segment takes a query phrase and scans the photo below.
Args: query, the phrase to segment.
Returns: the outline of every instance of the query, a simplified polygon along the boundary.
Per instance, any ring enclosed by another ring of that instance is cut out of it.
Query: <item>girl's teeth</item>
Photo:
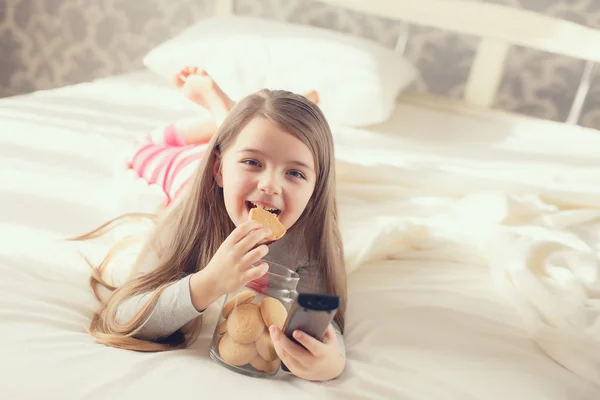
[[[246,202],[251,206],[248,208],[260,207],[267,211],[277,215],[279,214],[279,210],[277,208],[267,207],[266,207],[250,201]]]

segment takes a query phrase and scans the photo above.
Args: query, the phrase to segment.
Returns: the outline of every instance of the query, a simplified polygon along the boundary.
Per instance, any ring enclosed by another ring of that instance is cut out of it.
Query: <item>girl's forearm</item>
[[[160,296],[149,317],[139,332],[135,335],[137,338],[151,340],[158,338],[167,337],[195,318],[201,315],[203,312],[196,309],[191,300],[190,291],[190,283],[191,275],[176,282],[165,289]],[[150,299],[154,292],[149,292],[129,298],[118,307],[116,316],[117,320],[120,324],[124,324],[131,320],[147,303]]]
[[[200,312],[204,311],[207,308],[220,297],[224,294],[222,293],[218,293],[214,290],[216,286],[213,278],[207,274],[204,270],[195,273],[191,276],[189,284],[190,295],[191,301],[196,310]]]

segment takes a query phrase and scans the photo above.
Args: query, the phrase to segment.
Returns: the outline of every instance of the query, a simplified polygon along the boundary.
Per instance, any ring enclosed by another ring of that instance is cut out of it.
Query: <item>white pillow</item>
[[[403,56],[374,42],[347,34],[314,27],[243,16],[229,16],[205,19],[190,27],[180,34],[158,46],[145,55],[143,62],[148,69],[169,79],[180,69],[187,65],[197,66],[205,69],[232,99],[237,100],[262,88],[290,90],[299,94],[313,89],[317,90],[321,108],[329,121],[350,126],[361,126],[380,123],[388,119],[393,111],[397,95],[415,79],[417,74],[416,68]]]

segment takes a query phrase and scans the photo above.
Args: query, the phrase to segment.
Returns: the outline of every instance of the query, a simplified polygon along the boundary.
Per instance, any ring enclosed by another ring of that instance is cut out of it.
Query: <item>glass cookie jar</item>
[[[243,374],[255,377],[266,377],[273,376],[279,371],[281,363],[275,351],[268,329],[272,325],[276,325],[282,328],[286,320],[288,312],[297,295],[296,289],[300,276],[295,272],[279,264],[265,260],[269,265],[269,270],[264,276],[249,283],[241,289],[226,296],[221,309],[211,343],[209,353],[212,359],[230,369]]]

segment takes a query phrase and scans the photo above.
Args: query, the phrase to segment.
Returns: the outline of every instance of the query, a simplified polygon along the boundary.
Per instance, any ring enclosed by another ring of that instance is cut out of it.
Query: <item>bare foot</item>
[[[208,110],[218,122],[224,118],[234,105],[234,101],[229,98],[207,72],[197,67],[192,67],[186,66],[175,75],[173,79],[173,84],[179,89],[181,89],[186,97]],[[319,104],[319,94],[314,90],[305,93],[304,96],[315,104]]]
[[[182,90],[185,96],[206,109],[218,120],[224,118],[232,107],[234,103],[222,90],[213,79],[209,76],[207,72],[196,67],[186,67],[176,74],[173,80],[176,87]]]
[[[317,104],[319,103],[319,98],[318,93],[314,90],[312,90],[304,94],[304,98],[305,97],[314,103]]]

